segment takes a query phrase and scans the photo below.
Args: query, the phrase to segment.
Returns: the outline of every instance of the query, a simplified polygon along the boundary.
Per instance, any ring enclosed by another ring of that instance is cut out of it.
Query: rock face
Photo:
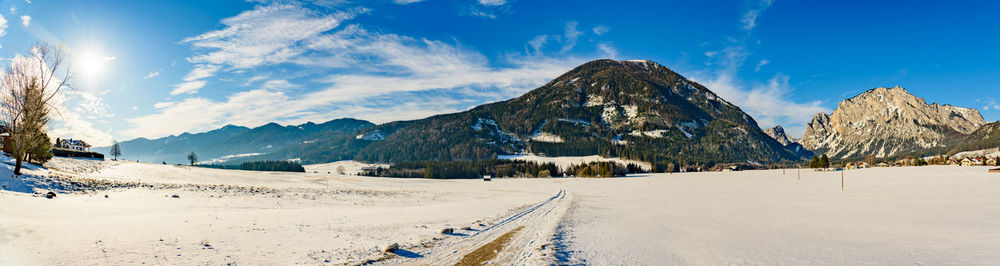
[[[787,146],[792,143],[795,142],[787,136],[782,126],[778,125],[774,127],[769,129],[764,129],[763,132],[777,141],[783,145]]]
[[[763,130],[764,133],[774,139],[779,143],[783,145],[786,149],[795,153],[800,156],[805,157],[809,157],[815,155],[811,151],[805,148],[796,140],[788,137],[784,130],[782,126],[778,125],[772,128]]]
[[[927,104],[924,99],[917,97],[900,87],[887,88],[882,87],[873,89],[841,102],[832,114],[818,113],[806,127],[805,136],[798,142],[808,149],[820,153],[824,153],[833,158],[857,158],[871,154],[877,157],[888,157],[914,151],[944,146],[947,140],[969,134],[986,123],[978,110],[948,105]]]

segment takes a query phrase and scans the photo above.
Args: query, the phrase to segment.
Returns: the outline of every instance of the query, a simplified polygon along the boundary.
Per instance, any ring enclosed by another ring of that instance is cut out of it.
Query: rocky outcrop
[[[924,99],[917,97],[900,87],[887,88],[882,87],[873,89],[841,102],[832,114],[818,113],[806,127],[805,135],[799,142],[807,149],[826,154],[833,158],[850,158],[861,157],[871,154],[877,157],[888,157],[913,151],[943,146],[948,137],[960,137],[973,132],[986,122],[977,110],[949,105],[927,104]]]
[[[782,126],[778,125],[775,127],[763,130],[764,133],[773,138],[777,141],[783,145],[787,146],[795,141],[789,138],[786,134]]]

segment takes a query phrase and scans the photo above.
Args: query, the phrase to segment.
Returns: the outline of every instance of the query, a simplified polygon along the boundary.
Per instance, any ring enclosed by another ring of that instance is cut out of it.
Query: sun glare
[[[82,78],[89,80],[95,80],[101,77],[105,70],[109,58],[97,52],[93,51],[87,51],[81,54],[80,54],[75,63],[77,72]]]

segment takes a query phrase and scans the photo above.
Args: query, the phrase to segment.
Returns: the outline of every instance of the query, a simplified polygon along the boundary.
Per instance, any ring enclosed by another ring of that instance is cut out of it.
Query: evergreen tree
[[[43,164],[53,157],[52,148],[50,140],[46,134],[41,134],[38,138],[33,148],[28,152],[28,156],[29,162],[33,162],[40,165]]]
[[[813,156],[810,162],[809,167],[812,168],[819,168],[819,163],[820,165],[819,158],[815,156]]]
[[[822,154],[822,155],[819,162],[819,167],[822,168],[826,168],[830,167],[830,164],[829,159],[826,154]]]

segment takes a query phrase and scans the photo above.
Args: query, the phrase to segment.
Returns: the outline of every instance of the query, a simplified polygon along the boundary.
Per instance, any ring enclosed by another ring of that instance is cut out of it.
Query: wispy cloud
[[[30,16],[26,15],[21,15],[23,16],[20,16],[22,23],[23,26],[25,27],[29,27],[32,18]]]
[[[179,84],[175,86],[175,89],[170,92],[170,95],[189,94],[193,94],[198,92],[198,90],[205,86],[207,82],[203,80],[195,80],[197,81],[184,82]]]
[[[758,18],[761,13],[772,5],[773,0],[755,0],[751,4],[752,6],[745,12],[740,21],[744,30],[752,30],[756,26],[756,22]]]
[[[0,15],[0,37],[2,37],[6,35],[6,30],[8,26],[7,24],[7,20],[2,16],[4,15]]]
[[[204,65],[198,65],[187,74],[183,79],[183,80],[188,82],[202,79],[214,76],[216,72],[221,68],[215,65],[202,64]]]
[[[478,0],[479,4],[483,5],[492,6],[498,6],[503,5],[507,3],[506,0]]]
[[[222,20],[225,28],[185,39],[181,42],[207,52],[199,53],[187,59],[192,62],[222,65],[228,65],[234,68],[250,68],[284,62],[300,55],[308,49],[302,42],[316,37],[322,33],[336,28],[342,21],[353,18],[357,14],[367,12],[360,8],[326,15],[298,5],[290,4],[273,4],[275,5],[258,6],[252,10],[243,12],[236,16]]]
[[[977,100],[975,101],[984,105],[980,108],[984,111],[994,110],[995,111],[1000,111],[1000,105],[995,98],[986,98],[984,99],[975,99]]]
[[[13,5],[11,5],[9,9],[10,10],[10,14],[15,15],[17,11],[16,7]]]
[[[336,31],[323,31],[301,38],[269,37],[268,34],[286,34],[263,27],[232,27],[232,18],[223,20],[226,25],[225,33],[210,32],[189,39],[199,56],[206,55],[204,64],[216,65],[225,69],[265,65],[282,65],[281,69],[307,68],[311,73],[326,72],[321,78],[309,78],[311,90],[285,90],[291,87],[302,87],[292,79],[277,79],[264,82],[250,90],[234,93],[221,100],[199,97],[157,103],[152,114],[127,119],[133,126],[122,133],[126,135],[156,137],[188,131],[206,130],[229,123],[251,126],[272,122],[289,123],[320,121],[347,116],[383,122],[399,119],[413,119],[443,112],[458,111],[481,102],[509,98],[533,89],[585,60],[573,57],[553,58],[535,55],[511,54],[493,62],[477,51],[466,48],[459,44],[367,30],[359,25],[348,25]],[[322,14],[308,10],[294,10],[265,6],[254,10],[282,9],[274,19],[284,24],[299,24],[324,20]],[[281,46],[249,51],[228,51],[239,44],[248,42],[244,37],[259,40],[286,39]],[[260,58],[260,60],[206,60],[215,54],[238,54],[246,58]],[[177,94],[199,89],[206,84],[185,82],[177,87]],[[249,86],[272,75],[255,75],[245,85]],[[203,40],[230,43],[211,46],[193,44]],[[260,17],[254,24],[270,25],[276,23]],[[294,73],[281,72],[283,77],[294,77]],[[248,11],[237,16],[244,16],[257,11]],[[455,101],[459,98],[474,99],[469,101]],[[284,50],[296,50],[290,53],[275,52]],[[227,36],[222,42],[215,36]]]
[[[606,26],[602,25],[600,25],[593,28],[592,27],[592,32],[596,35],[600,36],[610,31],[610,28]]]
[[[144,75],[143,79],[148,79],[156,77],[160,75],[160,72],[158,71],[148,73],[145,77]]]
[[[393,0],[394,3],[404,5],[420,2],[425,1],[423,0]]]
[[[598,48],[602,53],[602,57],[606,58],[617,59],[619,54],[617,50],[608,43],[603,42],[598,44]]]
[[[759,72],[761,69],[763,67],[769,64],[770,62],[770,61],[766,59],[761,59],[757,64],[755,68],[755,72]]]
[[[566,23],[564,37],[565,39],[564,46],[561,50],[561,52],[566,52],[573,48],[576,44],[578,38],[584,33],[577,30],[578,22],[574,21]]]
[[[715,92],[725,99],[735,104],[755,118],[761,127],[769,127],[781,124],[790,135],[801,136],[804,132],[804,125],[809,122],[815,113],[828,111],[821,101],[799,102],[791,99],[795,89],[790,83],[791,77],[781,73],[777,73],[765,82],[751,81],[739,76],[740,71],[752,53],[748,48],[746,40],[752,37],[751,31],[755,26],[759,15],[772,4],[772,0],[761,0],[751,2],[752,7],[742,16],[741,21],[745,36],[741,38],[728,37],[721,43],[723,47],[717,50],[711,50],[704,53],[709,59],[706,63],[709,68],[707,71],[695,72],[692,78]],[[762,59],[753,66],[754,71],[760,71],[762,67],[772,63],[768,60]],[[706,43],[702,46],[709,46],[716,43]]]

